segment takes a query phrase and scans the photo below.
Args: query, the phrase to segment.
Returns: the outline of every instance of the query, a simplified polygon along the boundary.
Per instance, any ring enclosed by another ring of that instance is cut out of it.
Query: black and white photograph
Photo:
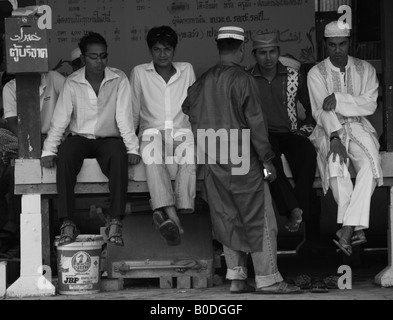
[[[193,318],[213,316],[240,318],[261,312],[261,301],[326,301],[393,300],[393,1],[383,0],[0,0],[0,205],[0,301],[126,301],[141,318]]]

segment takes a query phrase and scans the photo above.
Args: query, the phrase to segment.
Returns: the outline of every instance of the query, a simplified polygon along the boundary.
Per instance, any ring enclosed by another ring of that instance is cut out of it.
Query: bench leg
[[[41,197],[39,193],[34,195],[22,195],[22,202],[21,227],[20,229],[21,241],[21,259],[20,278],[11,285],[7,290],[6,297],[25,297],[44,296],[55,295],[55,288],[42,274],[42,234],[41,211]]]
[[[387,234],[388,240],[388,266],[382,271],[379,274],[375,276],[375,283],[383,287],[389,287],[393,286],[393,275],[392,256],[392,252],[393,248],[392,244],[393,234],[392,236],[393,228],[393,187],[390,187],[389,203],[388,224],[388,236]]]

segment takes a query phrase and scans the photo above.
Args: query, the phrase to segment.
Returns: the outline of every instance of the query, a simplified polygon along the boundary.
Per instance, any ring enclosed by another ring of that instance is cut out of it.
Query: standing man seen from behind
[[[152,58],[152,62],[137,66],[132,70],[130,78],[132,93],[132,106],[134,114],[135,127],[139,127],[140,145],[142,158],[145,168],[148,187],[151,198],[150,203],[153,210],[153,220],[160,233],[169,245],[179,245],[181,241],[180,236],[183,232],[178,213],[192,213],[194,209],[194,203],[196,191],[196,167],[193,155],[194,142],[188,117],[183,113],[181,106],[187,95],[187,89],[195,82],[195,74],[191,64],[184,62],[173,62],[178,41],[177,33],[168,26],[154,27],[149,31],[146,39]],[[175,186],[173,190],[169,171],[167,167],[168,159],[175,163],[172,159],[181,159],[183,148],[190,151],[191,158],[182,163],[178,163]]]
[[[227,268],[227,279],[231,280],[230,292],[235,293],[255,292],[263,294],[288,294],[301,292],[299,288],[285,283],[277,267],[277,225],[268,186],[265,181],[273,182],[277,174],[272,162],[275,155],[268,141],[267,127],[261,107],[263,101],[256,82],[239,64],[243,61],[245,53],[244,38],[244,29],[236,27],[224,27],[219,30],[216,41],[219,53],[219,62],[200,77],[188,92],[188,97],[183,106],[184,112],[189,115],[194,137],[197,141],[199,164],[204,158],[204,185],[203,196],[209,205],[214,235],[217,240],[223,244]],[[251,253],[255,274],[256,289],[247,283],[248,272],[247,267],[247,253]],[[237,156],[241,151],[243,163],[241,168]],[[206,139],[201,139],[204,131],[207,137],[208,147],[205,147]],[[263,172],[264,167],[269,172],[265,179]],[[220,143],[216,142],[218,135]]]
[[[366,242],[364,230],[369,228],[370,204],[372,195],[376,186],[382,184],[382,172],[380,164],[379,145],[375,129],[366,118],[374,113],[377,107],[378,87],[378,82],[375,69],[367,62],[348,55],[350,43],[350,30],[348,25],[335,21],[328,24],[325,29],[325,43],[329,57],[311,69],[308,76],[308,84],[310,93],[313,115],[318,125],[310,138],[318,151],[318,164],[325,194],[330,187],[338,207],[337,223],[343,226],[336,233],[337,238],[333,241],[345,254],[351,255],[352,247]],[[351,163],[356,173],[356,181],[354,186],[348,168]]]
[[[129,82],[125,74],[118,69],[107,67],[108,57],[106,40],[98,33],[89,33],[81,39],[79,45],[85,66],[72,74],[67,79],[56,106],[48,136],[44,144],[41,163],[46,168],[57,166],[56,175],[58,198],[58,215],[61,220],[61,232],[58,245],[61,246],[74,242],[79,233],[72,219],[75,209],[75,199],[74,190],[76,179],[85,158],[96,158],[101,170],[109,179],[110,203],[110,213],[111,219],[106,228],[109,242],[120,246],[124,245],[121,230],[121,221],[125,213],[128,179],[128,164],[133,165],[140,162],[138,139],[135,135],[131,107],[131,92]],[[70,133],[65,141],[61,143],[62,137],[68,126]]]
[[[315,126],[315,122],[312,116],[307,84],[305,75],[301,73],[299,69],[284,66],[279,60],[280,54],[280,49],[276,33],[257,35],[253,40],[253,46],[252,53],[257,63],[251,71],[257,81],[259,89],[263,97],[262,108],[268,124],[269,141],[276,156],[272,161],[277,171],[277,179],[270,184],[270,190],[279,214],[287,217],[286,229],[291,232],[297,232],[303,219],[308,220],[310,213],[310,207],[312,188],[316,170],[316,150],[308,138]],[[295,186],[291,185],[285,174],[281,157],[283,153],[293,174]],[[305,110],[305,119],[301,120],[296,109],[299,100]]]

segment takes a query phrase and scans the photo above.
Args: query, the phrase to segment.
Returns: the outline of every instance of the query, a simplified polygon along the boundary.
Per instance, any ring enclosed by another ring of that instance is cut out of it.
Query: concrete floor
[[[123,290],[112,292],[103,292],[95,294],[81,295],[58,295],[50,297],[11,299],[6,300],[130,300],[146,301],[140,306],[147,307],[157,305],[157,301],[172,303],[181,304],[188,300],[193,304],[202,302],[210,301],[214,304],[221,300],[225,304],[234,303],[228,301],[236,301],[241,304],[249,304],[245,301],[272,300],[393,300],[393,288],[382,288],[374,284],[374,277],[387,266],[387,250],[359,251],[355,258],[347,259],[338,252],[319,252],[317,257],[313,256],[301,257],[294,254],[279,254],[278,261],[280,271],[285,279],[290,281],[301,274],[306,274],[312,277],[323,277],[336,274],[339,266],[344,264],[351,265],[353,274],[351,290],[331,290],[327,293],[312,293],[308,291],[295,295],[268,295],[246,294],[235,295],[229,293],[229,282],[224,280],[225,268],[216,269],[216,278],[223,280],[221,284],[205,289],[159,289],[158,279],[125,279]],[[250,265],[250,284],[253,284],[253,276],[252,265]]]

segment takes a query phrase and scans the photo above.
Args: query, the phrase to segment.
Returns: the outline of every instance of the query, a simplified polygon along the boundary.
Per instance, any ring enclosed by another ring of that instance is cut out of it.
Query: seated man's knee
[[[153,129],[149,129],[151,130],[146,130],[143,134],[141,138],[140,145],[140,151],[143,163],[148,165],[151,164],[162,164],[163,160],[163,139],[161,134],[159,130]]]

